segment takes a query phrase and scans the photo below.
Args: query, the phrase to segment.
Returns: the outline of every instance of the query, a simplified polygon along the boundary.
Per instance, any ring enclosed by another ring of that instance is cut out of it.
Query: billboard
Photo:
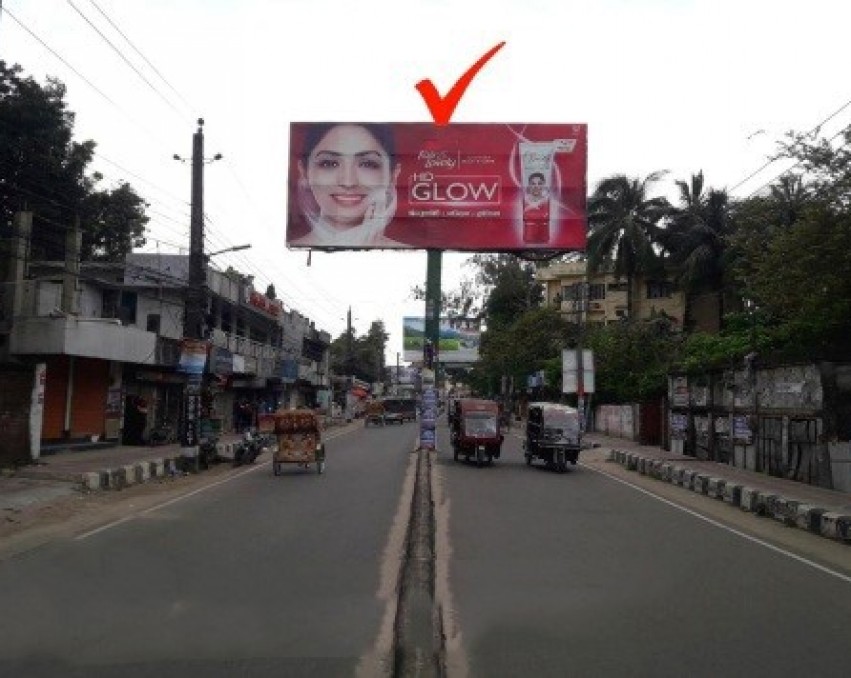
[[[479,357],[478,351],[481,339],[481,320],[473,318],[457,318],[441,317],[439,327],[439,348],[437,357],[438,361],[445,364],[472,363],[478,361]],[[403,357],[405,361],[420,363],[423,359],[423,347],[425,339],[425,317],[403,317]]]
[[[332,249],[442,249],[464,251],[584,250],[586,245],[586,199],[587,125],[581,124],[457,124],[438,126],[428,123],[291,123],[290,138],[287,245],[295,248]]]

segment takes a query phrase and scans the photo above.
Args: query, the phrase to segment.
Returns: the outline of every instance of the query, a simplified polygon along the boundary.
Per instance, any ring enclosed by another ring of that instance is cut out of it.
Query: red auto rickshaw
[[[504,439],[500,429],[498,403],[489,400],[466,398],[453,401],[449,416],[451,442],[453,449],[453,456],[456,461],[463,456],[467,462],[474,458],[480,468],[485,462],[489,464],[500,457],[502,443]]]

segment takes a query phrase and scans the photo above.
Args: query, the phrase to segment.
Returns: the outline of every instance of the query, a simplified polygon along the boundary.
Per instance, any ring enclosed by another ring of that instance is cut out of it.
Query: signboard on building
[[[437,249],[487,251],[542,249],[584,251],[586,244],[586,204],[587,126],[583,124],[457,124],[438,126],[428,123],[325,123],[291,123],[287,244],[292,247],[319,249]],[[345,172],[345,188],[341,189],[341,175]]]
[[[246,302],[251,306],[272,316],[277,317],[281,315],[283,306],[282,302],[278,300],[272,299],[257,291],[250,288],[246,288]]]
[[[215,347],[212,352],[211,369],[214,374],[221,375],[229,375],[233,373],[233,353],[227,349],[219,347]]]
[[[672,412],[670,415],[670,421],[671,439],[685,440],[687,436],[688,424],[688,415]]]
[[[733,437],[735,442],[737,442],[749,445],[753,443],[753,433],[750,424],[749,417],[745,415],[737,415],[733,417]]]
[[[671,391],[670,398],[672,407],[687,407],[689,403],[688,382],[686,376],[677,376],[670,379],[671,387]]]

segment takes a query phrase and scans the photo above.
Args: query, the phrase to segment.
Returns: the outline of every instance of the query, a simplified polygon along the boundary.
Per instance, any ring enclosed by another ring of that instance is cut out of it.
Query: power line
[[[795,168],[799,166],[805,161],[800,160],[791,166],[778,174],[755,190],[750,193],[745,199],[750,198],[772,184],[783,176],[791,173]],[[836,138],[841,135],[851,131],[851,124],[838,132],[828,139],[828,143],[832,142]],[[851,140],[846,140],[844,143],[837,147],[834,151],[838,151],[851,143]]]
[[[194,107],[187,102],[180,93],[162,74],[154,65],[136,46],[127,36],[106,13],[94,0],[89,0],[94,7],[121,36],[127,43],[145,62],[156,74],[177,96],[187,108],[190,112]]]
[[[822,127],[851,105],[851,98],[840,107],[806,133],[808,135],[818,134]],[[780,155],[770,159],[763,165],[732,187],[728,192],[731,193],[774,163],[782,157]],[[762,190],[766,184],[757,189],[757,191]],[[751,193],[748,197],[752,196],[755,193]],[[838,135],[834,135],[831,140],[836,136]]]
[[[127,58],[119,48],[115,46],[99,28],[74,4],[73,0],[65,0],[84,20],[118,55],[149,87],[153,91],[179,116],[191,124],[192,120],[175,107],[170,100],[163,95]]]
[[[28,27],[15,16],[9,9],[0,5],[0,11],[4,12],[37,41],[81,79],[105,99],[121,111],[120,106],[98,88],[69,63],[58,53],[45,42]]]

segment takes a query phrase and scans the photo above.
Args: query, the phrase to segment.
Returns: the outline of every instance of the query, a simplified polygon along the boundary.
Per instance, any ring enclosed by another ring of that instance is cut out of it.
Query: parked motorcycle
[[[201,469],[209,469],[218,458],[217,444],[219,439],[217,436],[202,437],[199,444],[199,461]]]
[[[256,460],[263,450],[266,442],[265,436],[261,436],[251,430],[244,432],[243,439],[236,446],[234,452],[234,466],[237,467],[243,465],[253,464]]]

